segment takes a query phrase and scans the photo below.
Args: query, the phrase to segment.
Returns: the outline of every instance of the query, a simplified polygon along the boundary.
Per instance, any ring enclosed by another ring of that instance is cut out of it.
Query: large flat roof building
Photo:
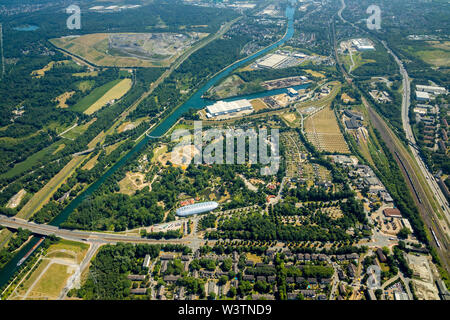
[[[288,56],[279,54],[273,54],[269,55],[264,58],[257,63],[259,68],[274,68],[283,62],[288,58]]]
[[[352,42],[353,46],[359,51],[375,50],[375,48],[371,42],[370,40],[363,38],[361,39],[353,39]]]
[[[387,208],[383,210],[383,214],[387,217],[400,218],[402,218],[402,215],[399,209],[395,208]]]
[[[207,112],[210,116],[214,117],[222,115],[234,113],[246,110],[253,110],[253,108],[249,100],[243,99],[244,100],[230,101],[232,102],[219,101],[212,105],[205,108]]]
[[[177,209],[176,212],[177,215],[182,217],[211,211],[217,208],[220,205],[216,202],[201,202],[203,203],[198,203],[191,205],[185,206]]]

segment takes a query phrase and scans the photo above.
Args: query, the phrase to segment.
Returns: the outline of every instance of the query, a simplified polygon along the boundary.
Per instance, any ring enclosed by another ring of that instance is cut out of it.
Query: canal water
[[[99,188],[102,183],[112,175],[147,144],[147,142],[155,137],[161,137],[175,124],[182,115],[191,109],[201,109],[213,103],[213,101],[201,98],[209,89],[238,68],[252,60],[282,45],[292,37],[294,33],[294,26],[293,19],[296,8],[288,6],[286,9],[286,16],[288,21],[287,30],[283,38],[272,45],[230,66],[217,74],[212,78],[195,93],[189,99],[166,118],[158,125],[123,157],[116,163],[103,175],[70,203],[56,218],[49,223],[50,225],[57,226],[64,222],[73,211],[84,200]],[[19,268],[17,264],[38,241],[41,237],[33,237],[29,243],[21,250],[15,256],[4,268],[0,270],[0,288],[9,281],[9,280]],[[239,97],[230,98],[225,100],[252,99],[282,93],[286,93],[288,89],[278,89]],[[306,88],[306,85],[292,87],[298,89]]]

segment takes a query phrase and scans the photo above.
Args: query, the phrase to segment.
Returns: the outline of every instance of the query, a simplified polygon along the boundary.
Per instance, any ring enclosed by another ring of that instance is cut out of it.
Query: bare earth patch
[[[145,180],[145,175],[141,173],[127,172],[125,178],[120,181],[119,183],[120,189],[119,193],[130,195],[134,195],[137,190],[141,190],[148,186],[151,191],[151,182],[144,182]]]
[[[72,97],[75,93],[75,91],[69,91],[71,92],[66,92],[59,96],[55,98],[55,101],[58,102],[58,107],[62,108],[66,108],[70,107],[66,104],[66,101]]]
[[[6,208],[16,208],[20,203],[24,196],[25,196],[26,192],[24,189],[21,189],[18,193],[13,196],[8,202],[6,206]]]

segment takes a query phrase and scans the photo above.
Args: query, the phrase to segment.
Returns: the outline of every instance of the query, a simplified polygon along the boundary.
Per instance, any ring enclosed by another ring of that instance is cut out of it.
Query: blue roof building
[[[201,202],[203,203],[198,203],[191,205],[184,206],[176,210],[176,214],[183,217],[192,215],[211,211],[217,208],[220,205],[216,202]]]

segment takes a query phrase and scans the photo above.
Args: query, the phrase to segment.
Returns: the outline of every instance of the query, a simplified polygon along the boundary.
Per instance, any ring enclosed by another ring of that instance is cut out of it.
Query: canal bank
[[[80,204],[84,200],[89,197],[110,177],[120,168],[145,147],[149,140],[163,136],[185,113],[191,109],[201,109],[212,103],[211,100],[201,98],[210,88],[229,75],[238,68],[252,60],[259,57],[276,48],[282,45],[292,37],[294,33],[294,25],[293,20],[295,9],[294,7],[286,7],[287,27],[287,31],[282,39],[270,46],[256,53],[229,66],[214,76],[209,80],[183,104],[175,110],[141,140],[123,157],[117,162],[104,174],[77,197],[53,220],[49,224],[54,226],[58,226],[65,221],[68,217]],[[0,272],[0,288],[10,281],[11,277],[19,270],[18,263],[29,251],[39,241],[40,237],[33,237],[33,238]]]

